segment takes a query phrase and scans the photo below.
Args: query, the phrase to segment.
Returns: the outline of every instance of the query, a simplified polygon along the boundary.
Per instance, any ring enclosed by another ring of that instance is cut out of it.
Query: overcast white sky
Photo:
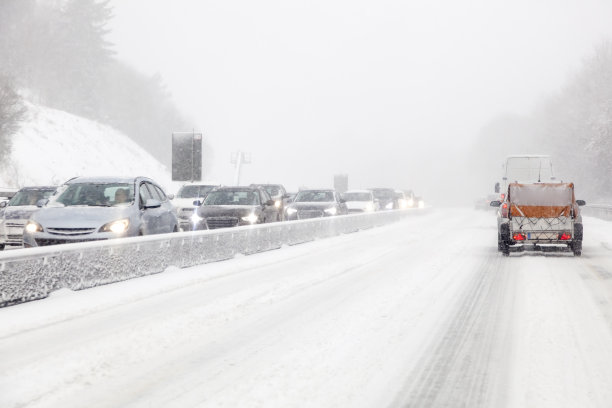
[[[241,149],[252,154],[252,163],[244,168],[242,184],[253,182],[280,182],[295,190],[299,186],[331,186],[334,173],[348,173],[351,188],[381,185],[413,189],[426,197],[444,197],[448,188],[466,177],[464,156],[481,127],[498,113],[529,113],[545,96],[558,90],[601,40],[612,38],[612,0],[423,1],[397,0],[218,0],[113,0],[114,14],[112,39],[121,58],[145,73],[161,73],[180,108],[193,119],[195,128],[202,130],[215,155],[211,172],[204,177],[231,184],[233,173],[229,160],[231,152]]]

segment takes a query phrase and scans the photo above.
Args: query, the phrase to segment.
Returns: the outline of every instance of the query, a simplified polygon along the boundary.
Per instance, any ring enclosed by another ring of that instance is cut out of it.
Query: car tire
[[[5,245],[4,244],[0,244],[0,251],[3,251],[5,249]]]
[[[576,256],[581,256],[582,250],[582,241],[574,241],[571,245],[571,249],[575,257]]]

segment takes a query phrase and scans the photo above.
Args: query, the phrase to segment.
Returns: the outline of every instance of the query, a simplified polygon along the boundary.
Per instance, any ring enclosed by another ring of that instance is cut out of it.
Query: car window
[[[262,189],[263,190],[260,190],[261,199],[261,203],[264,203],[272,199],[267,191]]]
[[[152,185],[149,187],[153,187],[157,193],[157,194],[160,198],[160,201],[163,202],[167,201],[167,197],[163,190],[158,186],[156,185]]]
[[[133,203],[133,185],[126,183],[73,183],[64,188],[55,201],[66,206],[112,206],[118,204]],[[121,192],[124,193],[121,200],[117,201]]]
[[[331,202],[335,200],[333,192],[329,191],[300,191],[297,195],[294,202]]]
[[[204,201],[203,205],[260,205],[260,197],[255,191],[235,190],[217,190],[209,193]]]
[[[48,198],[52,195],[55,190],[53,189],[29,189],[18,191],[13,198],[9,201],[8,206],[16,206],[35,205],[39,200]]]
[[[150,193],[148,188],[147,187],[146,182],[145,184],[144,182],[140,184],[139,192],[141,207],[142,207],[146,204],[149,199],[153,198],[152,194]]]

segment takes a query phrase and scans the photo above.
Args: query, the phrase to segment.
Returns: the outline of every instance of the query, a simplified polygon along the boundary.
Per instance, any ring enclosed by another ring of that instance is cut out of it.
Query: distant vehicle
[[[374,197],[372,191],[368,190],[349,190],[340,196],[345,200],[347,208],[349,213],[353,213],[370,212],[378,211],[380,208],[378,201]]]
[[[499,194],[497,194],[493,193],[479,198],[474,202],[474,208],[477,210],[491,210],[491,208],[490,204],[492,201],[499,200]]]
[[[40,209],[35,205],[41,200],[45,200],[55,193],[57,186],[41,186],[37,187],[26,187],[21,189],[8,201],[0,202],[0,250],[2,250],[7,246],[23,246],[23,235],[25,224],[34,212]]]
[[[265,189],[256,187],[219,187],[209,193],[193,215],[190,223],[181,220],[181,227],[182,231],[224,228],[280,221],[280,215],[277,207]]]
[[[585,205],[584,200],[575,200],[573,183],[510,183],[504,201],[493,201],[490,205],[500,209],[501,215],[498,219],[498,250],[507,257],[511,251],[535,250],[550,251],[557,249],[570,249],[576,256],[580,256],[582,251],[583,227],[579,206]]]
[[[407,206],[409,208],[413,208],[417,207],[418,202],[417,204],[415,193],[411,190],[404,190]]]
[[[178,231],[178,221],[170,200],[161,187],[151,179],[144,177],[101,177],[97,178],[87,177],[75,177],[58,188],[58,193],[36,212],[32,216],[25,226],[24,237],[24,246],[29,247],[110,239],[124,237],[174,232]]]
[[[408,207],[408,199],[405,194],[406,193],[402,190],[395,190],[395,199],[397,204],[397,208],[400,209],[407,209]]]
[[[373,188],[369,189],[373,192],[375,198],[379,201],[380,209],[383,210],[387,210],[398,209],[399,205],[396,193],[394,189],[390,188]]]
[[[16,194],[19,189],[13,188],[0,188],[0,203],[3,202],[7,202]]]
[[[271,198],[275,201],[275,205],[279,211],[282,221],[284,218],[284,213],[286,205],[288,201],[289,196],[287,194],[286,190],[283,185],[279,184],[251,184],[250,187],[257,187],[262,188],[267,191]]]
[[[172,200],[172,204],[176,210],[176,214],[180,224],[185,222],[189,223],[193,214],[197,208],[193,201],[203,201],[207,194],[215,188],[219,186],[219,184],[207,183],[187,183],[182,186]]]
[[[298,192],[292,203],[287,206],[286,211],[286,220],[295,220],[348,214],[348,210],[344,199],[333,189],[321,189],[319,190],[302,190]]]

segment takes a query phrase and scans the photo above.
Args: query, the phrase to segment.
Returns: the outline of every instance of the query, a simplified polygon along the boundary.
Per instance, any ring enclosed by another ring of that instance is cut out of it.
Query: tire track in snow
[[[508,350],[510,345],[504,339],[504,331],[508,330],[508,316],[503,315],[503,310],[511,310],[512,298],[507,290],[510,285],[511,276],[505,270],[506,261],[492,251],[480,266],[456,306],[456,311],[442,327],[439,337],[439,341],[428,348],[413,372],[409,375],[405,390],[393,403],[392,407],[472,407],[495,406],[491,401],[498,395],[497,390],[506,370],[491,369],[502,363],[502,353]]]

